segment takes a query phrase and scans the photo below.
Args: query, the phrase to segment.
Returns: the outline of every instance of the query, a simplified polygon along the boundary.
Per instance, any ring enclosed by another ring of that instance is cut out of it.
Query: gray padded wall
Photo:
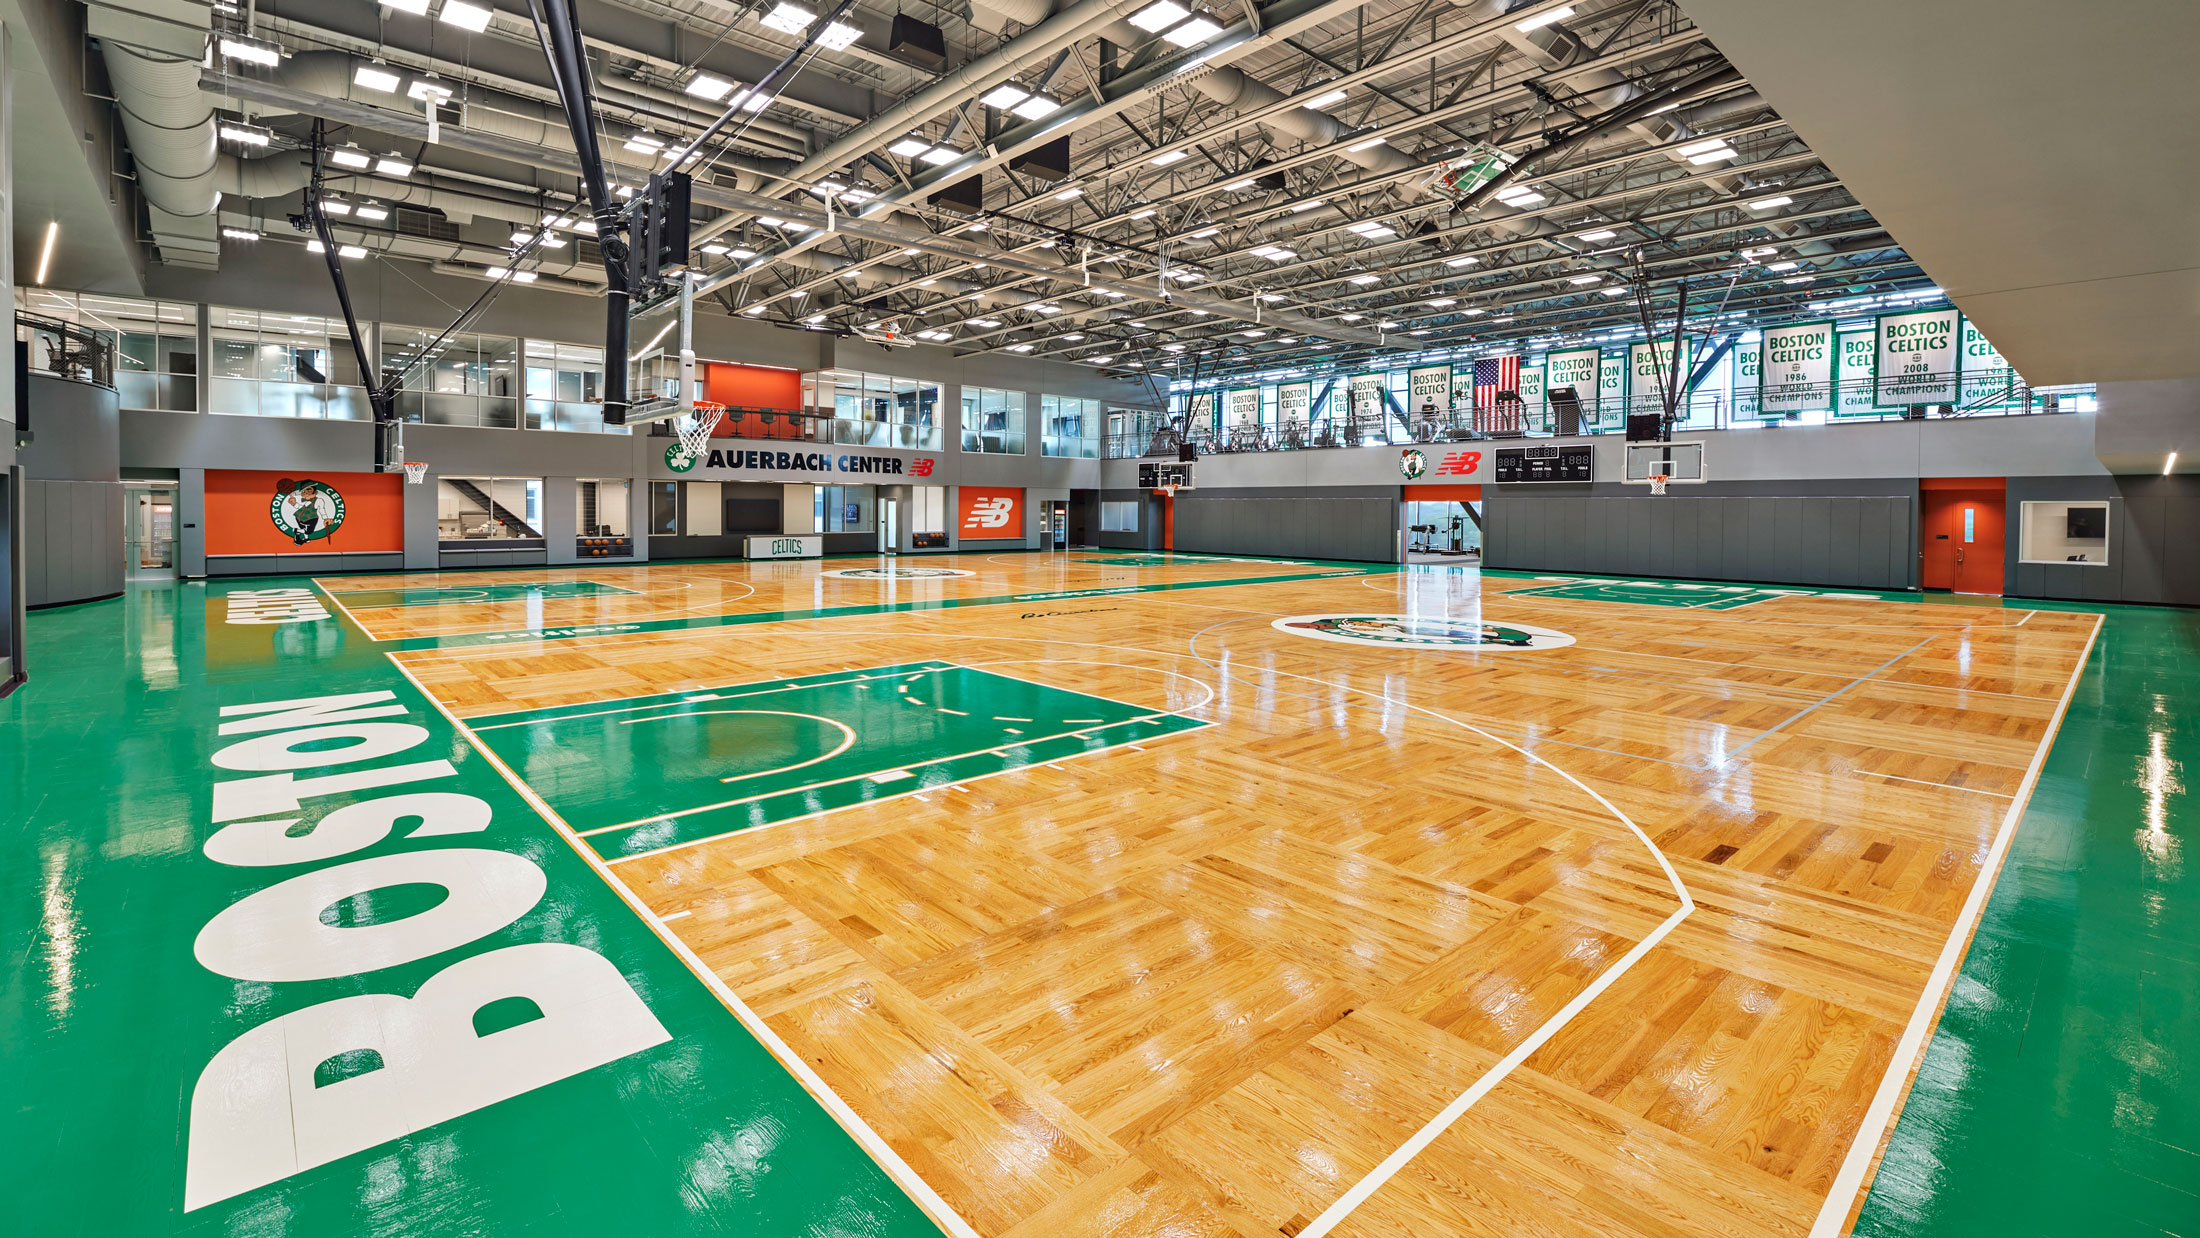
[[[1913,499],[1888,495],[1692,495],[1677,492],[1666,496],[1524,495],[1508,490],[1486,505],[1484,563],[1492,568],[1745,581],[1876,589],[1915,588],[1917,545]]]
[[[1306,489],[1290,495],[1238,495],[1243,492],[1186,492],[1177,496],[1173,548],[1189,552],[1389,562],[1398,560],[1397,501],[1394,497],[1334,497],[1336,490]]]
[[[122,591],[123,565],[124,496],[119,483],[30,479],[25,487],[25,593],[29,607],[51,606],[111,596]]]
[[[2200,605],[2200,519],[2200,476],[2177,474],[2097,477],[2009,477],[2006,518],[2009,544],[2004,577],[2007,596],[2078,601]],[[2019,562],[2023,502],[2030,502],[2100,499],[2109,500],[2109,561],[2099,565]]]

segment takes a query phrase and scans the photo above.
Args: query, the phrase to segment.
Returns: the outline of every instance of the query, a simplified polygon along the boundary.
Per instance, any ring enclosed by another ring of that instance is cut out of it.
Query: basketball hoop
[[[1178,484],[1167,484],[1155,488],[1154,493],[1167,496],[1172,501],[1180,487]]]
[[[1650,493],[1654,496],[1666,495],[1667,491],[1667,485],[1670,479],[1669,475],[1660,473],[1649,476]]]
[[[706,452],[708,440],[723,418],[725,407],[721,404],[698,402],[686,423],[675,420],[675,430],[684,453],[692,459],[701,459]]]
[[[406,477],[407,484],[423,484],[429,466],[428,462],[412,461],[403,461],[402,467]]]

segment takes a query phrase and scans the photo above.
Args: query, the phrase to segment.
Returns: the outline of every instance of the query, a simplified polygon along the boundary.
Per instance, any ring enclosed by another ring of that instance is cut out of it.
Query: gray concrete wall
[[[2160,474],[2169,453],[2176,452],[2181,471],[2200,473],[2200,379],[2109,383],[2098,386],[2099,411],[2095,439],[2095,451],[2103,466],[2113,472]]]
[[[2136,476],[2012,478],[2008,487],[2006,521],[2009,537],[2004,586],[2006,596],[2077,601],[2200,605],[2200,540],[2193,535],[2200,526],[2200,476],[2156,474]],[[2107,500],[2110,509],[2108,555],[2106,563],[2025,563],[2020,560],[2023,503],[2058,500]]]
[[[1485,505],[1484,561],[1489,567],[1559,572],[1734,580],[1850,588],[1915,589],[1918,569],[1915,485],[1907,495],[1870,492],[1884,488],[1861,482],[1843,495],[1841,482],[1822,482],[1812,488],[1836,493],[1800,494],[1705,493],[1676,487],[1665,497],[1652,497],[1636,488],[1596,488],[1584,494],[1514,496],[1515,486]]]
[[[116,393],[111,389],[35,373],[28,380],[34,440],[17,453],[24,475],[22,552],[25,602],[32,608],[65,604],[110,596],[121,592],[124,567],[124,498],[120,478],[120,427]]]

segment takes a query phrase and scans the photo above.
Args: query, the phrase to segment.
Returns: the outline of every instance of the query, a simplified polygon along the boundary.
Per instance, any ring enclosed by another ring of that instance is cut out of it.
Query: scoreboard
[[[1593,480],[1594,450],[1593,444],[1541,446],[1517,449],[1500,449],[1495,452],[1495,481],[1501,483],[1587,482]]]
[[[1188,462],[1141,462],[1138,466],[1139,488],[1149,490],[1171,485],[1187,488],[1193,487],[1193,464]]]

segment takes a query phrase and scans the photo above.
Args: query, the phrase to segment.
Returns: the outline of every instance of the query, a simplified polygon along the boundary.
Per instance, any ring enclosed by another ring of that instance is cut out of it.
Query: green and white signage
[[[1629,348],[1627,374],[1629,411],[1642,413],[1663,412],[1663,394],[1666,378],[1674,369],[1672,340],[1668,339],[1635,343]],[[1679,365],[1682,377],[1674,389],[1686,395],[1685,379],[1692,362],[1692,341],[1683,339]]]
[[[1227,424],[1234,426],[1259,423],[1261,408],[1260,390],[1256,388],[1241,388],[1228,391],[1226,404]]]
[[[1414,367],[1408,371],[1408,410],[1415,411],[1431,406],[1441,411],[1447,408],[1452,399],[1452,367],[1446,366]]]
[[[1592,420],[1599,392],[1599,369],[1601,353],[1597,348],[1552,351],[1546,358],[1545,375],[1545,391],[1562,386],[1572,386],[1583,408],[1590,411]]]
[[[1603,354],[1599,358],[1595,424],[1600,427],[1623,424],[1626,398],[1627,358],[1624,353]]]
[[[1379,419],[1384,415],[1383,396],[1387,381],[1387,373],[1367,373],[1352,375],[1347,386],[1350,399],[1349,406],[1355,416],[1364,421],[1371,418]]]
[[[1312,384],[1307,382],[1281,384],[1277,389],[1277,413],[1279,421],[1285,423],[1308,421],[1312,395]]]
[[[1961,322],[1959,367],[1963,400],[1967,402],[1988,399],[2009,390],[2018,379],[2006,361],[1966,315]],[[2018,402],[2012,398],[1980,407],[2001,408]]]
[[[1836,339],[1836,372],[1837,394],[1834,415],[1838,417],[1860,417],[1885,415],[1888,410],[1881,409],[1876,402],[1876,362],[1877,340],[1875,333],[1868,328],[1841,332]]]
[[[1545,411],[1546,374],[1543,366],[1522,366],[1519,381],[1519,391],[1527,416],[1541,420]]]
[[[1731,351],[1732,367],[1733,416],[1738,419],[1758,418],[1759,382],[1761,353],[1759,344],[1737,344]]]
[[[1829,321],[1766,328],[1762,333],[1758,417],[1767,418],[1797,413],[1833,411],[1832,385],[1835,361],[1834,323]]]
[[[1188,397],[1187,414],[1187,426],[1214,425],[1219,402],[1219,393],[1211,391],[1193,393]]]
[[[1946,308],[1878,316],[1876,320],[1877,403],[1890,407],[1932,403],[1953,403],[1957,398],[1958,356],[1958,310]]]

